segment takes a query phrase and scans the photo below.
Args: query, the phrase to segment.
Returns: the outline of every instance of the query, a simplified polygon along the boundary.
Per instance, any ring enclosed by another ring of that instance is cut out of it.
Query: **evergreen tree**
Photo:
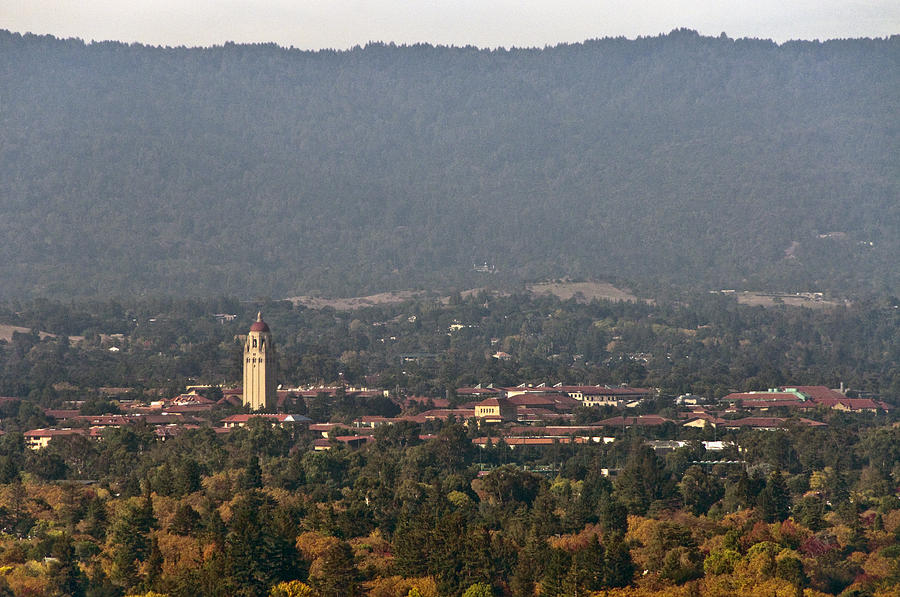
[[[574,562],[577,566],[579,571],[579,581],[581,586],[590,591],[597,591],[601,589],[605,586],[605,572],[606,564],[605,549],[598,539],[597,535],[593,535],[587,546],[577,551],[574,557]]]
[[[466,551],[466,541],[467,531],[465,521],[462,514],[458,511],[454,511],[439,517],[427,543],[427,551],[429,555],[428,572],[437,577],[438,587],[442,594],[457,594],[462,588],[461,583],[463,582],[462,573],[466,566],[468,555]]]
[[[297,577],[301,573],[299,556],[292,541],[296,534],[296,528],[280,513],[271,498],[256,491],[252,491],[236,499],[224,544],[224,569],[230,589],[241,595],[254,595],[277,582]],[[215,525],[215,516],[210,521]]]
[[[109,538],[113,566],[111,575],[114,582],[125,589],[131,589],[137,587],[140,583],[139,568],[140,564],[147,557],[150,548],[149,531],[155,520],[153,516],[152,503],[148,493],[138,506],[133,503],[127,503],[113,523]]]
[[[572,564],[569,564],[569,568],[562,580],[562,586],[558,594],[562,597],[567,597],[569,594],[575,597],[580,594],[581,584],[579,581],[578,567],[573,559]]]
[[[773,522],[785,520],[789,516],[791,503],[790,494],[783,477],[779,471],[773,471],[767,479],[765,488],[760,493],[757,499],[757,505],[761,519],[766,522]]]
[[[179,535],[189,535],[193,533],[200,524],[200,515],[188,504],[183,502],[178,504],[169,526],[169,532]]]
[[[606,553],[604,576],[606,586],[614,588],[627,586],[631,584],[635,570],[630,552],[624,540],[624,536],[618,535],[613,535],[605,541]]]
[[[565,584],[565,580],[571,568],[571,560],[568,554],[561,549],[553,548],[550,552],[548,562],[540,583],[540,593],[541,597],[559,597],[564,595]]]
[[[341,540],[340,542],[328,549],[322,557],[322,566],[316,577],[310,579],[321,597],[357,597],[363,594],[360,581],[361,576],[355,564],[353,553],[349,544]]]
[[[413,521],[401,520],[394,535],[393,542],[394,566],[399,574],[406,577],[418,577],[428,574],[428,564],[430,557],[429,531],[426,525],[422,519],[418,518]]]
[[[259,459],[254,454],[250,459],[241,480],[241,485],[242,489],[257,489],[262,487],[262,472],[259,463]]]
[[[664,464],[652,448],[641,443],[636,443],[632,448],[625,465],[616,481],[617,494],[627,506],[629,512],[639,514],[645,513],[651,502],[665,495],[668,482],[665,473]]]
[[[15,458],[4,455],[0,457],[0,483],[5,484],[9,484],[20,477],[20,471]]]
[[[535,500],[531,513],[532,525],[536,537],[547,538],[562,531],[559,519],[555,512],[556,506],[555,499],[549,488],[543,487]]]
[[[50,565],[49,575],[51,595],[63,597],[81,597],[85,595],[85,579],[75,558],[75,552],[71,538],[68,534],[62,534],[54,542],[51,555],[57,560]]]
[[[534,593],[535,585],[542,576],[547,559],[549,549],[544,539],[540,538],[532,531],[528,536],[525,545],[518,553],[518,557],[510,583],[513,594],[517,597],[531,597]]]
[[[146,564],[146,574],[145,585],[148,590],[157,590],[161,581],[162,575],[163,556],[159,548],[157,537],[151,537],[150,548]]]
[[[599,516],[599,521],[605,535],[616,534],[620,534],[624,535],[627,531],[627,519],[628,509],[610,494],[605,494],[598,504]]]
[[[195,460],[191,458],[187,458],[179,462],[176,467],[172,484],[172,488],[174,495],[181,496],[198,491],[201,487],[201,471],[199,466]]]
[[[463,572],[464,583],[470,583],[491,585],[493,580],[494,560],[491,549],[491,539],[489,531],[484,526],[479,526],[468,531],[466,535],[465,558]]]

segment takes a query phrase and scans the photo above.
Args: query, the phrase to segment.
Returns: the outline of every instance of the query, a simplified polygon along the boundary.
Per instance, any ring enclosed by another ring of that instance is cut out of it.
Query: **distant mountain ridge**
[[[578,277],[712,288],[861,289],[896,293],[900,286],[900,142],[900,38],[786,43],[706,37],[681,29],[655,38],[597,40],[539,50],[498,50],[374,44],[350,51],[301,52],[264,44],[193,49],[102,43],[0,32],[0,297],[156,294],[287,296],[315,293],[350,296],[402,288],[479,286],[489,275],[498,280]],[[495,274],[475,271],[483,261],[495,266]]]

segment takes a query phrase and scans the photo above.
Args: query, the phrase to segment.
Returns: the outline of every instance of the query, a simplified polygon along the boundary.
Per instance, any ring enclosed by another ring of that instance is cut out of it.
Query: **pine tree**
[[[517,597],[529,597],[533,595],[536,582],[542,577],[549,549],[545,541],[539,538],[532,532],[528,537],[524,546],[519,552],[517,562],[510,583],[513,594]]]
[[[57,560],[51,564],[49,572],[50,584],[50,594],[54,596],[67,597],[82,597],[85,593],[85,580],[75,557],[75,553],[71,538],[68,534],[63,534],[55,540],[50,554]]]
[[[582,594],[583,588],[583,584],[580,577],[580,572],[577,564],[573,558],[568,571],[562,581],[562,585],[560,593],[559,592],[560,597],[577,597]]]
[[[252,456],[250,459],[248,464],[241,479],[241,483],[242,489],[257,489],[262,487],[262,472],[259,464],[259,460],[256,456]]]
[[[463,576],[466,583],[480,583],[490,585],[493,579],[493,565],[494,561],[491,551],[491,542],[490,535],[487,529],[482,526],[469,530],[466,536]]]
[[[393,541],[394,564],[397,571],[400,575],[407,577],[415,577],[427,575],[429,557],[427,528],[418,517],[412,521],[401,521],[396,530]]]
[[[113,564],[112,571],[112,580],[120,586],[126,589],[134,588],[140,584],[139,563],[145,560],[149,552],[150,542],[148,535],[151,527],[155,524],[150,496],[148,491],[145,497],[139,506],[132,503],[126,504],[113,524],[109,539]]]
[[[606,586],[614,588],[627,586],[631,584],[635,571],[630,552],[624,541],[624,536],[616,535],[606,539],[606,555],[604,575]]]
[[[88,504],[86,512],[83,520],[87,533],[96,539],[101,540],[105,538],[107,521],[107,513],[105,503],[103,499],[99,497],[94,497]]]
[[[757,499],[757,505],[761,519],[766,522],[773,522],[785,520],[789,516],[790,512],[791,501],[790,494],[783,477],[779,471],[773,471],[767,479],[765,488],[760,493]]]
[[[563,550],[555,548],[551,550],[549,559],[544,573],[541,579],[540,588],[541,597],[559,597],[563,595],[565,579],[569,572],[571,566],[571,562],[567,553]]]
[[[321,597],[356,597],[362,595],[361,576],[355,564],[353,553],[349,543],[342,541],[332,547],[322,556],[323,560],[320,572],[312,581],[317,591]]]
[[[200,516],[188,503],[180,503],[177,507],[174,515],[169,525],[169,532],[174,534],[186,536],[194,532],[200,522]]]
[[[602,528],[605,535],[616,534],[624,534],[627,530],[627,519],[628,511],[626,507],[608,493],[601,500],[598,507],[599,513],[599,520]]]
[[[162,576],[163,557],[155,536],[151,538],[149,555],[146,564],[147,564],[145,584],[148,590],[155,590],[159,588],[158,586]]]
[[[592,591],[596,591],[602,589],[604,585],[606,560],[604,547],[599,541],[597,535],[593,535],[588,545],[576,553],[574,558],[580,572],[580,581],[584,588]]]

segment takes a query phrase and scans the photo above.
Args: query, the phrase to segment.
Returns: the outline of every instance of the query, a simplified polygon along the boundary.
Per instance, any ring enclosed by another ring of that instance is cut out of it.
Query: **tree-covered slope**
[[[370,46],[346,52],[304,52],[263,45],[192,49],[94,43],[0,32],[0,295],[197,294],[220,293],[285,295],[317,291],[347,294],[401,287],[478,283],[471,264],[490,260],[507,279],[571,275],[705,286],[897,290],[900,285],[900,177],[897,115],[900,111],[900,39],[776,43],[705,37],[681,30],[655,39],[607,39],[537,50]]]

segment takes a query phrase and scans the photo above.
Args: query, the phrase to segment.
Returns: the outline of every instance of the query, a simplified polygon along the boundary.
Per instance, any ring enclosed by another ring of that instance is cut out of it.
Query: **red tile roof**
[[[811,410],[817,408],[817,403],[812,401],[803,401],[796,398],[792,400],[742,400],[742,407],[748,409],[764,409],[780,407]]]
[[[744,402],[751,401],[780,402],[784,401],[789,402],[796,402],[802,399],[794,393],[788,392],[741,392],[729,394],[722,399],[725,401],[733,401],[740,400]]]
[[[501,438],[495,437],[479,437],[472,440],[473,444],[483,447],[489,443],[496,445],[502,440],[506,445],[511,447],[522,446],[551,446],[555,444],[567,444],[572,443],[573,438],[568,436],[558,437],[509,436],[505,436]],[[579,444],[590,443],[591,439],[582,437],[574,437],[574,443]]]
[[[405,397],[404,405],[408,407],[414,404],[426,405],[430,402],[434,408],[445,408],[450,406],[450,402],[448,399],[416,396]]]
[[[523,394],[518,394],[507,399],[511,403],[522,406],[537,406],[550,405],[554,404],[554,397],[558,397],[560,395],[553,395],[542,393],[534,394],[527,393]]]
[[[58,429],[50,428],[40,428],[27,431],[23,433],[23,437],[52,437],[74,435],[84,435],[88,433],[88,430],[83,428],[62,428]]]
[[[747,427],[754,428],[783,428],[792,420],[776,417],[745,417],[745,418],[734,420],[721,420],[716,423],[731,428]],[[825,427],[827,424],[807,419],[801,418],[793,420],[796,423],[804,426],[815,427]]]
[[[169,413],[191,413],[204,412],[212,410],[216,403],[210,403],[208,404],[197,404],[183,405],[167,406],[160,410]]]
[[[627,417],[619,416],[596,422],[594,425],[599,426],[615,427],[642,426],[659,426],[668,423],[675,423],[671,420],[657,415],[641,415],[643,416]]]
[[[236,394],[232,393],[225,395],[216,403],[219,405],[228,405],[240,407],[243,403],[242,392]]]
[[[488,398],[477,403],[476,406],[501,406],[501,399],[494,397]]]
[[[513,435],[526,435],[550,437],[565,437],[573,435],[593,436],[602,435],[605,431],[604,427],[599,425],[579,426],[515,426],[508,429],[508,432]]]
[[[610,396],[614,396],[618,395],[625,396],[640,396],[652,394],[653,390],[643,388],[621,387],[589,386],[578,385],[566,386],[555,386],[550,389],[570,393],[580,393],[591,396],[597,395]]]
[[[229,416],[222,420],[223,423],[247,423],[250,419],[257,418],[272,420],[282,423],[289,422],[305,422],[310,420],[309,418],[302,415],[290,414],[266,414],[260,413],[258,414],[237,414]]]
[[[75,409],[44,409],[44,414],[57,420],[64,420],[79,416],[80,411]]]
[[[428,419],[446,419],[452,416],[456,417],[458,419],[469,419],[475,417],[475,413],[474,409],[434,409],[423,412],[418,416]]]
[[[843,397],[839,399],[822,399],[817,401],[817,403],[830,408],[838,408],[842,407],[847,410],[854,411],[875,411],[879,410],[879,406],[874,400],[858,398],[847,398]]]
[[[785,390],[792,389],[799,391],[813,400],[832,399],[843,399],[844,395],[837,391],[830,389],[825,386],[785,386],[779,389]]]
[[[466,387],[456,389],[457,395],[497,395],[502,393],[500,389],[494,388],[486,388]]]
[[[73,419],[80,422],[85,422],[92,426],[120,426],[136,422],[135,418],[122,415],[79,415],[73,418]]]
[[[870,399],[848,398],[839,392],[823,386],[784,386],[777,391],[771,392],[755,392],[733,393],[725,396],[723,400],[730,401],[740,400],[743,407],[748,408],[763,409],[773,407],[785,407],[810,410],[819,407],[834,408],[852,411],[877,411],[880,407],[876,401]]]

